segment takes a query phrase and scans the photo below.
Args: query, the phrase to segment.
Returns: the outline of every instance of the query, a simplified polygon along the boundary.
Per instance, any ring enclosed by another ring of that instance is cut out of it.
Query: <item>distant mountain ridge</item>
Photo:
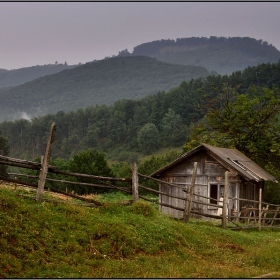
[[[16,86],[33,80],[40,77],[57,73],[67,69],[71,69],[77,66],[78,65],[72,65],[70,66],[66,64],[49,64],[47,65],[39,65],[30,67],[26,67],[12,70],[0,69],[0,88],[5,87]]]
[[[277,63],[280,59],[280,51],[270,44],[265,41],[246,37],[218,37],[212,36],[209,38],[203,37],[179,38],[175,40],[159,40],[141,44],[135,47],[132,53],[130,53],[126,50],[119,52],[119,56],[139,55],[143,55],[155,58],[161,61],[176,64],[201,66],[204,67],[209,71],[214,71],[220,74],[231,74],[231,73],[239,70],[243,70],[249,66],[255,66],[264,63]]]
[[[118,55],[80,65],[53,64],[42,66],[36,66],[12,70],[0,69],[0,109],[0,121],[34,117],[63,111],[67,112],[93,105],[109,105],[120,99],[136,99],[155,94],[159,91],[167,91],[171,88],[177,87],[182,81],[186,81],[211,74],[231,74],[236,71],[241,71],[250,66],[255,66],[264,63],[275,63],[280,61],[280,52],[273,46],[264,41],[245,37],[235,37],[231,38],[210,36],[210,38],[201,37],[183,38],[172,40],[162,40],[145,43],[135,47],[131,54],[126,50],[120,51]]]
[[[120,99],[136,99],[155,94],[159,91],[167,91],[171,88],[176,87],[183,81],[188,81],[200,77],[207,76],[209,73],[204,67],[194,66],[175,65],[158,61],[156,59],[144,56],[135,56],[131,57],[116,57],[89,63],[51,75],[39,78],[27,83],[11,88],[4,88],[0,89],[0,121],[22,118],[28,116],[32,117],[54,113],[61,111],[67,112],[92,105],[109,105]]]

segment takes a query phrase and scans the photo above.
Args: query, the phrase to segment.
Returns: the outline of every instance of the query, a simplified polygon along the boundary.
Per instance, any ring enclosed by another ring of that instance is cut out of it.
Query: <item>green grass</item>
[[[280,238],[279,231],[265,229],[261,231],[251,230],[249,232],[225,230],[215,226],[213,223],[192,219],[186,224],[182,222],[168,217],[158,212],[156,205],[140,201],[129,206],[116,205],[116,200],[128,200],[132,198],[121,194],[109,194],[102,196],[98,195],[98,199],[108,202],[106,207],[94,208],[45,202],[37,203],[32,199],[18,196],[18,194],[28,194],[26,190],[7,188],[0,187],[0,194],[0,277],[13,278],[238,278],[245,278],[280,271]],[[280,277],[280,272],[269,277]],[[110,199],[115,202],[109,203]]]

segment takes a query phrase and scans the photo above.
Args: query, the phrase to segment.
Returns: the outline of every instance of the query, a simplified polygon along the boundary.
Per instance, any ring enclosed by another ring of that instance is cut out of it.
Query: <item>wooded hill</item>
[[[199,120],[205,115],[205,109],[217,96],[225,85],[229,87],[234,87],[238,93],[245,93],[250,94],[250,87],[253,86],[273,88],[273,86],[280,88],[280,62],[276,64],[264,64],[247,68],[243,71],[237,71],[228,76],[212,75],[202,78],[193,79],[188,82],[182,82],[176,87],[167,92],[162,92],[136,100],[129,99],[125,100],[119,100],[112,105],[97,105],[66,113],[61,111],[53,115],[48,115],[35,118],[30,122],[26,120],[17,120],[13,122],[4,122],[0,124],[0,129],[4,137],[8,138],[11,149],[10,156],[19,158],[32,159],[44,154],[50,127],[52,122],[56,122],[57,128],[53,153],[54,158],[59,157],[67,159],[74,153],[91,148],[104,152],[112,160],[131,162],[136,161],[144,154],[151,154],[162,148],[182,147],[187,137],[190,124]]]
[[[193,78],[202,77],[210,74],[205,68],[198,66],[191,66],[177,65],[161,62],[153,58],[142,56],[134,56],[132,57],[116,57],[84,64],[52,75],[45,76],[19,86],[11,88],[4,88],[0,90],[0,121],[17,119],[24,113],[33,117],[63,111],[67,112],[92,105],[111,104],[120,99],[138,99],[150,95],[155,94],[159,91],[168,91],[170,88],[175,87],[183,81],[188,81]]]
[[[120,52],[119,55],[123,56],[128,55],[143,55],[153,57],[161,61],[176,64],[203,66],[209,71],[215,71],[220,74],[230,74],[235,71],[239,70],[243,70],[247,67],[257,65],[263,63],[274,63],[279,61],[280,57],[280,51],[266,41],[253,39],[248,37],[218,37],[212,36],[209,38],[204,37],[180,38],[173,40],[160,40],[149,42],[136,46],[131,54],[126,50]]]
[[[264,41],[250,38],[235,37],[231,38],[211,36],[209,39],[204,37],[180,38],[173,40],[163,40],[146,43],[136,46],[131,54],[127,50],[121,51],[117,57],[107,57],[99,61],[95,61],[78,66],[69,66],[65,64],[56,64],[23,68],[9,71],[4,69],[0,70],[0,121],[24,118],[29,119],[33,117],[56,113],[60,110],[67,112],[92,105],[112,104],[116,101],[122,99],[138,99],[162,91],[167,91],[171,88],[179,85],[183,80],[188,82],[191,78],[204,77],[210,73],[230,74],[235,71],[244,69],[249,65],[256,65],[262,63],[275,63],[280,59],[280,52],[273,46]],[[5,86],[15,86],[11,88],[1,88]]]
[[[156,58],[160,61],[167,62],[172,64],[193,65],[206,67],[210,72],[215,71],[221,74],[230,74],[235,71],[244,69],[248,66],[253,66],[262,63],[272,63],[277,62],[280,58],[280,52],[273,46],[265,41],[246,37],[218,37],[212,36],[209,38],[204,37],[180,38],[173,40],[161,40],[144,43],[135,47],[132,53],[128,53],[127,49],[119,52],[118,56],[148,56]],[[66,62],[63,64],[56,64],[40,65],[10,70],[0,69],[0,87],[16,86],[44,76],[54,74],[63,70],[70,69],[79,65],[73,65],[69,66]],[[104,60],[110,58],[105,56]]]
[[[29,67],[22,68],[18,69],[8,70],[4,69],[0,69],[0,88],[5,87],[16,86],[31,81],[40,77],[57,73],[67,69],[70,69],[75,67],[78,65],[72,65],[70,66],[66,64],[49,64],[47,65],[40,65]]]

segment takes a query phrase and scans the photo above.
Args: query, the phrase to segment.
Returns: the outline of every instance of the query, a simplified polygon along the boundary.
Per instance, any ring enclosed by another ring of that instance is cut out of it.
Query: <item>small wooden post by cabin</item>
[[[133,200],[134,202],[138,201],[139,197],[138,190],[139,185],[138,184],[138,170],[137,165],[135,162],[132,166],[132,190]]]
[[[222,217],[222,228],[226,228],[226,222],[228,215],[228,177],[229,177],[228,175],[228,171],[226,171],[225,174],[225,179],[224,196],[223,202]]]
[[[197,170],[197,162],[194,162],[194,167],[193,172],[192,179],[190,187],[189,196],[187,200],[186,198],[186,202],[184,214],[184,222],[188,222],[190,217],[191,211],[192,200],[193,194],[195,183],[196,176]]]
[[[54,122],[51,127],[50,133],[46,149],[45,155],[42,162],[40,171],[38,185],[36,197],[35,201],[40,202],[42,199],[43,192],[45,185],[45,183],[47,175],[49,162],[51,153],[52,147],[54,140],[55,132],[56,128],[56,124]]]
[[[261,206],[262,204],[262,190],[260,187],[259,192],[259,213],[258,226],[259,232],[261,229],[261,222],[262,210],[261,212],[262,208]]]

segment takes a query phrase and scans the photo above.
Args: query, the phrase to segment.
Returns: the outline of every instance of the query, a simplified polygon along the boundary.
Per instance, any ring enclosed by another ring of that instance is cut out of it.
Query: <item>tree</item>
[[[8,140],[2,136],[1,130],[0,132],[0,155],[4,156],[8,156],[9,154],[9,149]],[[7,168],[8,170],[7,166],[0,164],[0,176],[3,177],[8,177]]]
[[[88,149],[87,151],[83,151],[79,153],[74,155],[73,157],[69,159],[68,166],[70,172],[94,175],[108,177],[112,177],[112,171],[107,162],[103,153],[98,152],[92,149]],[[93,193],[98,191],[96,188],[84,186],[75,186],[75,191],[80,194]],[[76,181],[88,183],[96,183],[101,184],[98,180],[89,179],[85,178],[79,178],[71,177],[71,181]]]
[[[279,89],[272,90],[264,88],[253,97],[243,94],[236,94],[233,92],[222,92],[220,99],[220,108],[211,108],[206,115],[204,120],[191,129],[192,131],[189,139],[194,144],[192,136],[199,137],[205,142],[211,142],[212,144],[221,145],[229,147],[234,147],[243,152],[259,164],[266,164],[271,161],[276,163],[274,156],[278,157],[278,153],[280,153],[280,144],[278,144],[280,138],[279,123],[280,99],[279,97],[280,93]],[[185,144],[185,149],[187,149],[189,144],[189,140]]]
[[[138,131],[137,136],[138,147],[140,148],[140,151],[146,154],[147,154],[151,153],[157,149],[158,149],[159,143],[159,132],[156,126],[152,123],[147,123]]]
[[[182,125],[182,119],[180,115],[175,113],[170,107],[168,111],[162,119],[161,121],[161,125],[163,134],[163,139],[170,145],[181,145],[182,142],[181,142],[184,138],[186,134],[186,130],[185,126]]]

